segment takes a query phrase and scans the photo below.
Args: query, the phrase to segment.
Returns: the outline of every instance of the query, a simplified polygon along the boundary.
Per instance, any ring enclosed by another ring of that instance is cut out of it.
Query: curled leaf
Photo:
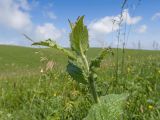
[[[70,51],[64,48],[63,48],[55,43],[55,41],[53,41],[50,39],[47,40],[38,42],[35,42],[31,45],[39,45],[48,47],[53,48],[54,48],[61,51],[62,52],[70,58],[72,59],[76,59],[76,56]]]
[[[113,55],[113,53],[110,48],[106,48],[108,49],[104,49],[99,55],[99,57],[98,55],[95,59],[91,60],[90,67],[90,69],[96,68],[100,67],[100,65],[105,56],[109,53],[112,53]]]

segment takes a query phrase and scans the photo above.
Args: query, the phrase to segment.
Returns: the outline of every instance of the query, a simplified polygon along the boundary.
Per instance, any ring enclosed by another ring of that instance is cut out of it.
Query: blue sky
[[[25,33],[36,41],[45,39],[50,38],[54,39],[55,41],[63,46],[69,46],[68,32],[70,31],[68,23],[68,19],[75,21],[78,16],[85,15],[85,23],[88,27],[90,36],[90,45],[94,47],[103,47],[110,46],[115,47],[117,43],[117,31],[119,27],[115,24],[112,23],[113,19],[117,20],[120,15],[121,7],[123,0],[0,0],[0,44],[12,44],[17,45],[30,46],[31,42],[25,39],[22,34]],[[138,48],[138,42],[140,41],[142,49],[153,49],[153,42],[160,45],[160,0],[142,0],[139,3],[138,0],[128,0],[128,1],[123,11],[123,17],[124,21],[122,25],[122,30],[120,46],[121,46],[124,36],[123,34],[125,30],[124,27],[126,24],[126,35],[130,30],[128,40],[126,48]],[[139,4],[137,7],[137,2]]]

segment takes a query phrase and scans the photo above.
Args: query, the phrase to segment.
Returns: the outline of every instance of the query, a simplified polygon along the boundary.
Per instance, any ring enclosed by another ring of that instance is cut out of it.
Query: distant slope
[[[40,67],[44,63],[40,62],[40,61],[42,57],[46,57],[47,59],[52,60],[56,63],[63,67],[67,62],[67,57],[65,56],[63,56],[63,54],[54,49],[42,48],[33,48],[16,46],[4,45],[0,45],[0,75],[4,74],[19,73],[19,72],[26,73],[26,71],[35,72],[39,72]],[[138,50],[126,50],[126,54],[133,55],[140,59],[145,59],[145,56],[152,55],[159,55],[160,53],[160,51],[156,51]],[[100,50],[99,48],[93,48],[88,51],[89,57],[92,57],[96,55]],[[121,54],[118,55],[121,57]],[[121,49],[120,51],[122,51]]]
[[[5,74],[9,74],[18,72],[22,72],[23,70],[24,74],[26,71],[39,71],[40,67],[43,64],[40,61],[42,57],[45,57],[50,60],[50,59],[54,59],[54,61],[59,63],[60,64],[64,65],[66,62],[66,57],[65,57],[59,52],[53,49],[48,49],[44,48],[42,49],[36,48],[22,47],[16,46],[0,45],[0,75]]]

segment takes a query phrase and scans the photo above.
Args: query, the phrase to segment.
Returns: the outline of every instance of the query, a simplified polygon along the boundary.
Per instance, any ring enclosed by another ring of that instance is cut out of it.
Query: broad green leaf
[[[83,70],[79,65],[74,63],[75,62],[69,61],[67,67],[67,71],[74,80],[75,80],[79,83],[87,84],[87,77],[83,71]]]
[[[100,65],[105,56],[110,52],[111,54],[112,52],[110,48],[106,49],[105,49],[99,54],[100,55],[95,58],[96,59],[91,60],[90,67],[90,69],[96,68],[100,67]]]
[[[76,23],[74,24],[70,22],[71,29],[70,38],[71,46],[72,50],[74,50],[78,55],[83,54],[87,51],[89,46],[88,37],[88,30],[86,26],[85,26],[83,22],[84,16],[78,18]]]
[[[82,119],[85,120],[124,120],[122,118],[124,104],[128,96],[127,94],[112,94],[108,95],[100,97],[100,99],[99,103],[93,105],[89,111],[89,112],[86,118]]]
[[[77,59],[75,55],[70,51],[68,50],[63,48],[55,43],[55,41],[53,41],[50,39],[49,39],[45,41],[36,42],[31,45],[39,45],[48,47],[53,48],[54,48],[61,51],[70,58],[74,60]]]

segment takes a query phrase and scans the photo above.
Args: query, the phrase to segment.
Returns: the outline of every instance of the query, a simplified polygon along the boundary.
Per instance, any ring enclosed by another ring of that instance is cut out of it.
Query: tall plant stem
[[[96,80],[93,75],[90,71],[89,64],[87,59],[85,55],[82,51],[81,49],[81,52],[82,59],[84,63],[85,67],[87,70],[89,85],[90,90],[91,88],[91,93],[96,104],[97,103],[98,103],[99,100],[98,97],[95,86],[95,80]],[[81,46],[79,47],[81,48]],[[81,44],[80,43],[80,45],[81,45]]]
[[[91,91],[91,93],[96,104],[97,103],[99,102],[99,99],[96,91],[95,84],[95,80],[96,80],[93,75],[94,74],[90,74],[89,79],[89,84]]]
[[[98,101],[98,97],[95,86],[95,80],[96,80],[93,75],[90,71],[88,62],[86,57],[83,53],[82,56],[82,57],[87,70],[88,75],[89,87],[91,89],[91,93],[96,104],[97,102],[98,104],[99,99]]]
[[[125,43],[123,43],[123,47],[122,51],[123,49],[122,54],[122,75],[124,71],[125,56]]]

